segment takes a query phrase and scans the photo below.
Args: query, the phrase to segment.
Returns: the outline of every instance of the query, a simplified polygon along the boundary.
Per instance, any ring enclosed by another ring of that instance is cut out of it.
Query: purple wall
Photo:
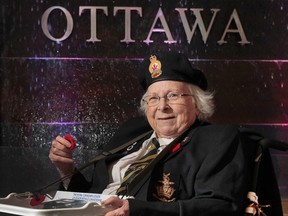
[[[136,72],[138,63],[153,50],[172,50],[185,53],[190,59],[192,64],[206,74],[211,89],[216,92],[217,111],[211,122],[249,125],[271,138],[287,141],[288,107],[288,100],[286,96],[288,92],[288,54],[287,25],[288,21],[287,0],[271,1],[256,0],[245,4],[241,1],[228,1],[215,2],[199,0],[187,1],[86,1],[77,2],[41,1],[12,1],[4,0],[0,7],[1,97],[0,195],[5,196],[11,192],[20,192],[37,188],[57,178],[57,172],[50,163],[48,155],[51,140],[58,134],[72,133],[77,139],[78,147],[74,156],[81,165],[92,158],[107,142],[121,123],[127,119],[138,115],[138,103],[143,93],[137,82]],[[282,196],[288,198],[288,157],[287,153],[272,151]],[[194,33],[187,33],[195,23],[199,23]],[[95,14],[83,6],[98,7]],[[189,24],[185,24],[185,19],[179,15],[184,15]],[[201,32],[199,26],[204,27]]]

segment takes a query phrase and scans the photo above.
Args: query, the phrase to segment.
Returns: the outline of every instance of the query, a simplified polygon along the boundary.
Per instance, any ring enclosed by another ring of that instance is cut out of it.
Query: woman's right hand
[[[70,149],[71,145],[71,143],[67,140],[60,136],[58,136],[52,141],[50,150],[49,157],[53,164],[55,165],[59,172],[61,176],[64,176],[70,174],[74,171],[75,168],[74,161],[72,158],[73,150]]]

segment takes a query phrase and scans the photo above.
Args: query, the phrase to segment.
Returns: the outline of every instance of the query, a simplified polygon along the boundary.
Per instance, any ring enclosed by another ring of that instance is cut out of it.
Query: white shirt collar
[[[175,138],[157,138],[158,141],[160,145],[161,150],[162,149],[172,142]],[[157,137],[155,132],[155,130],[149,139],[150,140],[146,143],[148,144],[151,139]]]

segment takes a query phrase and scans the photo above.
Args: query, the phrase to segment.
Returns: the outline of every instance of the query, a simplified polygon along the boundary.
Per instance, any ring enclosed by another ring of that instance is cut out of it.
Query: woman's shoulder
[[[199,126],[197,132],[200,134],[209,134],[210,136],[214,135],[217,136],[231,134],[235,134],[235,135],[239,133],[239,125],[225,124],[210,124],[206,123]]]

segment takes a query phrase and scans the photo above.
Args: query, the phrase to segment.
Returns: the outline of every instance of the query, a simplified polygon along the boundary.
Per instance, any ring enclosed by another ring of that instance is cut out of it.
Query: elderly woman
[[[245,149],[241,142],[240,135],[237,127],[221,125],[210,125],[205,121],[214,113],[213,94],[207,91],[207,80],[201,71],[192,68],[190,62],[183,54],[173,53],[153,53],[141,63],[139,73],[140,84],[146,91],[141,102],[141,108],[153,130],[144,137],[136,141],[129,150],[119,152],[95,163],[92,181],[87,181],[79,172],[62,184],[62,189],[73,191],[90,192],[119,195],[121,197],[114,196],[102,202],[103,205],[113,205],[115,209],[107,213],[106,216],[123,215],[158,215],[172,216],[181,215],[242,215],[245,204],[245,199],[248,189],[250,168],[247,159],[252,155],[245,155]],[[52,143],[49,157],[58,169],[61,175],[69,174],[75,169],[69,142],[59,135]],[[121,139],[115,138],[109,147],[115,148],[122,143],[114,142]],[[131,197],[127,199],[120,199],[123,195]],[[138,128],[137,122],[133,127]]]

